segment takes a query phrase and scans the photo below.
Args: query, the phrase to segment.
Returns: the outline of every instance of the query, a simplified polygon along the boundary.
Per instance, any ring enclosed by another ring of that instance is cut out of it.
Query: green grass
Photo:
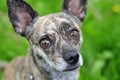
[[[120,0],[89,0],[88,5],[88,11],[87,16],[83,24],[82,30],[83,34],[83,40],[84,38],[83,45],[81,51],[82,54],[84,59],[84,64],[81,68],[80,72],[80,80],[120,80]],[[5,1],[7,0],[1,0],[0,3],[0,28],[0,60],[10,61],[10,60],[16,56],[21,55],[26,55],[28,46],[28,44],[26,40],[15,33],[8,19],[7,12],[6,4]],[[52,13],[60,12],[61,10],[62,0],[27,0],[39,13],[40,15],[44,15]],[[2,76],[2,72],[0,72],[0,77]]]

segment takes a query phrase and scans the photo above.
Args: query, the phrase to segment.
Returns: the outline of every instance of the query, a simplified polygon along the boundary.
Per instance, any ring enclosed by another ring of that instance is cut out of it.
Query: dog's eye
[[[40,42],[40,46],[43,47],[49,47],[50,45],[50,40],[46,39],[42,39]]]
[[[70,35],[70,39],[78,39],[79,37],[79,33],[77,29],[73,29],[72,31],[71,29]]]

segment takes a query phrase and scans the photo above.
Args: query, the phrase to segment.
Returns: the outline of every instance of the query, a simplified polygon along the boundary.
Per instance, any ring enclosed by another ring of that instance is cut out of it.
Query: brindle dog
[[[19,34],[27,39],[30,45],[29,51],[27,56],[25,57],[18,57],[11,62],[7,67],[5,71],[5,76],[4,74],[3,80],[77,80],[78,78],[80,65],[81,67],[83,63],[82,57],[79,50],[82,43],[81,25],[85,17],[86,13],[86,6],[87,0],[64,0],[63,5],[63,11],[59,13],[47,15],[42,17],[38,15],[39,14],[35,11],[34,11],[32,7],[24,1],[22,0],[7,0],[8,11],[9,13],[9,17],[15,31]]]

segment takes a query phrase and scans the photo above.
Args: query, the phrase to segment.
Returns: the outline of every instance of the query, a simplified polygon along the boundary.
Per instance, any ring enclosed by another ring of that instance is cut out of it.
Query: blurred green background
[[[82,30],[83,34],[83,39],[84,39],[81,51],[84,60],[84,64],[81,68],[80,78],[78,79],[83,80],[120,80],[120,0],[88,0],[88,11],[87,16],[83,24]],[[26,55],[28,47],[28,43],[26,40],[15,33],[10,23],[8,18],[6,4],[6,0],[0,0],[0,60],[3,61],[9,61],[15,57],[19,55]],[[62,0],[25,0],[29,3],[39,12],[42,16],[47,14],[59,12],[61,11]],[[2,73],[4,72],[0,72],[0,77],[2,77]]]

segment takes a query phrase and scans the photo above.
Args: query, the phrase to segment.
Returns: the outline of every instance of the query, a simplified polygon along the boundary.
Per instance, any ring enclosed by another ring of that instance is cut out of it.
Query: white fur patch
[[[61,23],[62,22],[68,22],[68,23],[70,22],[66,19],[62,18],[57,18],[55,19]]]

